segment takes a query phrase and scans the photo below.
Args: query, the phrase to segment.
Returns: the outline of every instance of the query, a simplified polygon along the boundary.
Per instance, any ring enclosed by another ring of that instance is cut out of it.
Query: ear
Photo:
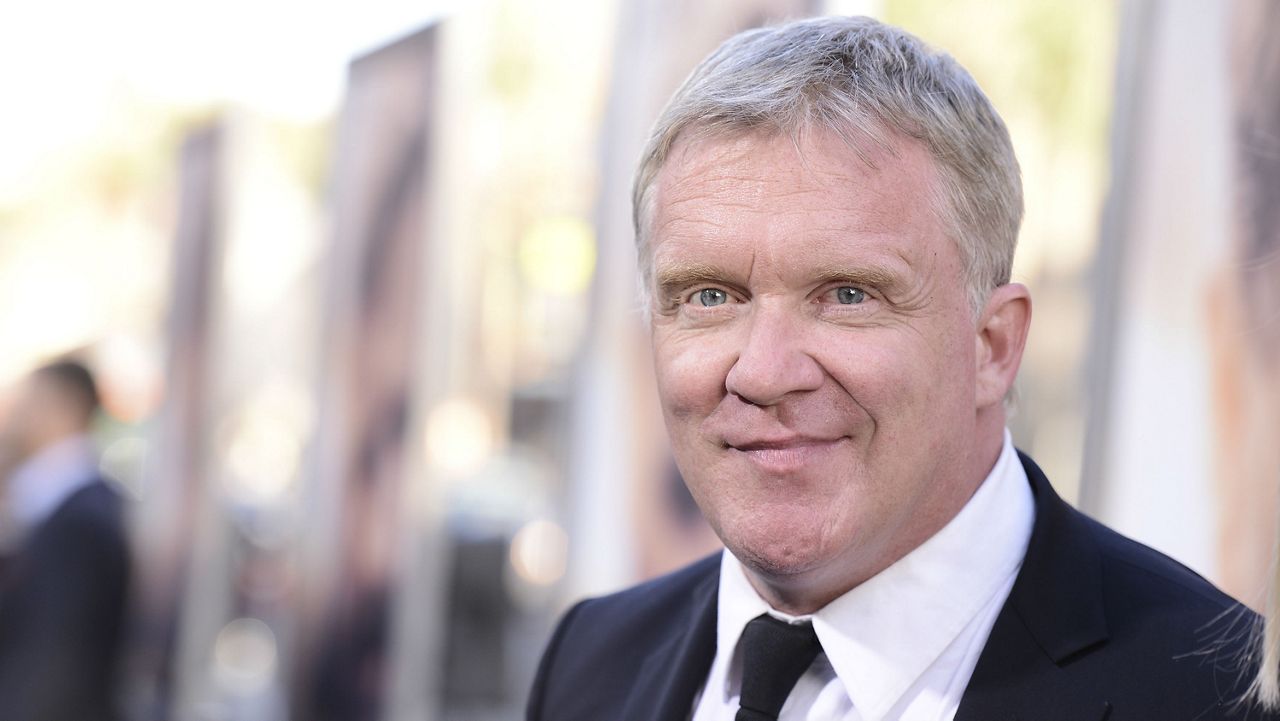
[[[1031,316],[1031,298],[1026,287],[1018,283],[1008,283],[992,291],[980,317],[975,338],[976,348],[976,400],[979,409],[1002,403],[1012,385],[1019,368],[1028,333]]]

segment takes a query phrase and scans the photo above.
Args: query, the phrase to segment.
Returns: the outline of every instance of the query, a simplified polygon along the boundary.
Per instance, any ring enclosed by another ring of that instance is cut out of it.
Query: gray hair
[[[654,182],[677,142],[754,132],[799,134],[808,129],[831,129],[864,158],[865,141],[893,153],[892,132],[920,142],[929,150],[939,175],[932,206],[959,249],[975,314],[982,308],[991,289],[1009,282],[1023,205],[1019,168],[1005,124],[971,76],[947,54],[932,50],[912,34],[866,17],[823,17],[743,32],[727,40],[695,68],[658,118],[642,156],[633,184],[633,219],[644,287],[651,281],[651,256],[647,234]]]

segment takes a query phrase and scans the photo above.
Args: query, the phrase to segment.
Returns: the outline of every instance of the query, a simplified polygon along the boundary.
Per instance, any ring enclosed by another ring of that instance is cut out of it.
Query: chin
[[[738,529],[736,533],[720,534],[726,545],[743,564],[761,576],[781,581],[798,577],[820,568],[830,561],[828,544],[819,527],[797,525],[791,516],[775,524],[748,523],[746,528]]]

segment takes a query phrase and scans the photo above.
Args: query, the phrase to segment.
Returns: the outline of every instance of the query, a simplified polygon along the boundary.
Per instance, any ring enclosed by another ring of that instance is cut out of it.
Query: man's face
[[[783,586],[792,581],[848,588],[875,574],[932,535],[960,508],[982,478],[973,479],[976,434],[975,372],[977,337],[958,252],[929,205],[936,174],[931,159],[918,143],[900,138],[895,153],[870,151],[871,167],[838,138],[816,132],[797,144],[788,137],[750,136],[680,145],[658,177],[649,232],[652,257],[652,339],[660,395],[677,462],[699,506],[728,548],[758,576]]]
[[[23,380],[21,384],[9,392],[5,400],[4,414],[0,421],[0,446],[4,446],[4,454],[16,454],[18,458],[25,458],[33,454],[60,432],[61,424],[65,424],[61,410],[67,402],[56,386],[38,375],[32,375]]]
[[[41,424],[41,414],[40,391],[34,378],[28,377],[19,384],[5,391],[3,414],[0,419],[0,452],[22,458],[32,453],[33,437],[33,426]]]

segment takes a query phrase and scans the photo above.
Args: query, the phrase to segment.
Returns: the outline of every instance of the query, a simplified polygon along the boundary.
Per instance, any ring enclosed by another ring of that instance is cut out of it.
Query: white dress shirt
[[[765,612],[792,622],[811,621],[824,650],[796,685],[781,712],[779,721],[951,721],[997,616],[1009,594],[1026,551],[1034,520],[1034,502],[1028,481],[1006,429],[1002,452],[989,475],[957,516],[930,539],[881,572],[810,616],[795,618],[770,608],[749,583],[741,563],[726,550],[722,557],[718,601],[717,652],[701,694],[695,703],[691,721],[732,721],[739,707],[742,655],[737,643],[748,621]]]
[[[76,435],[50,445],[34,454],[15,470],[9,479],[7,517],[19,527],[10,532],[24,533],[45,520],[70,496],[99,477],[97,451],[93,442],[87,435]]]

